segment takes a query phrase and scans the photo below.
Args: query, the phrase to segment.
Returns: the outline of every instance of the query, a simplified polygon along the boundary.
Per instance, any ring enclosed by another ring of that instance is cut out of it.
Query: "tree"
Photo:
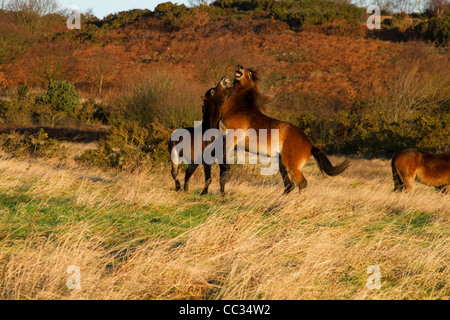
[[[42,27],[43,21],[42,17],[48,14],[53,13],[57,10],[58,6],[56,0],[11,0],[7,2],[5,7],[7,11],[10,11],[14,13],[13,18],[14,22],[22,27],[31,34],[35,34],[39,32],[41,27]]]
[[[450,1],[448,0],[429,0],[428,3],[428,7],[427,11],[434,16],[438,17],[439,16],[443,14],[450,11]]]
[[[91,56],[88,61],[87,66],[87,74],[90,82],[92,86],[92,88],[96,87],[98,91],[98,95],[101,96],[105,84],[113,79],[116,73],[117,69],[117,61],[113,55],[106,52],[102,52],[98,51]]]
[[[37,45],[30,49],[28,54],[32,57],[29,61],[26,66],[29,70],[30,75],[33,75],[32,79],[33,79],[40,84],[47,85],[55,81],[69,80],[74,81],[69,77],[73,74],[73,70],[76,66],[76,62],[73,56],[73,50],[72,45],[68,42],[60,41],[56,43],[49,43]]]

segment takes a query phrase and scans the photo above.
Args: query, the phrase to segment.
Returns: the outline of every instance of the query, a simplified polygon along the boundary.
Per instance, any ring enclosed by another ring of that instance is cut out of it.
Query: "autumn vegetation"
[[[450,10],[446,2],[432,1],[426,11],[406,14],[384,7],[380,30],[368,30],[366,10],[346,1],[310,0],[222,0],[190,7],[169,2],[159,4],[154,10],[139,9],[115,13],[100,19],[89,13],[81,14],[81,30],[66,28],[67,14],[56,9],[50,0],[35,1],[48,5],[39,9],[20,6],[27,0],[14,0],[0,9],[0,298],[5,299],[374,299],[448,299],[450,295],[449,268],[449,195],[435,193],[433,188],[418,185],[414,195],[394,193],[389,158],[400,149],[413,147],[432,152],[450,152]],[[324,178],[313,161],[306,166],[309,184],[306,190],[281,199],[282,183],[280,176],[261,177],[257,166],[234,167],[225,198],[218,191],[218,168],[214,168],[211,195],[200,197],[201,173],[194,174],[191,193],[175,193],[170,176],[167,140],[174,129],[189,126],[201,118],[202,95],[225,75],[232,77],[236,64],[254,68],[262,75],[261,90],[274,96],[268,115],[297,125],[337,163],[345,157],[354,159],[348,172],[336,178]],[[78,265],[82,271],[84,290],[67,290],[65,272],[68,265]],[[369,291],[365,286],[367,266],[379,264],[382,271],[382,290]]]

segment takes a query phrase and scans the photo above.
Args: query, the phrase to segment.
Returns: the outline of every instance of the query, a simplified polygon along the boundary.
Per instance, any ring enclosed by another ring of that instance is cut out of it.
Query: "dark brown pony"
[[[220,81],[216,87],[208,90],[203,98],[202,117],[202,145],[201,147],[202,153],[211,141],[203,141],[203,135],[205,131],[212,127],[209,125],[212,124],[216,127],[219,125],[214,120],[218,117],[215,112],[219,112],[219,108],[225,99],[229,91],[227,89],[230,85],[229,81],[224,77]],[[190,149],[191,149],[190,162],[185,174],[184,191],[188,191],[189,187],[189,180],[199,165],[194,163],[194,127],[182,128],[189,132],[191,140]],[[209,186],[211,183],[211,165],[202,161],[205,177],[205,186],[200,195],[207,195]],[[175,190],[178,191],[181,189],[181,184],[178,179],[178,175],[180,170],[180,165],[172,161],[172,165],[171,174],[175,182]],[[175,141],[170,138],[168,142],[168,146],[169,154],[171,154],[175,146],[183,141],[181,136],[180,141]],[[220,174],[221,178],[230,170],[226,165],[220,165]],[[222,194],[224,192],[225,184],[225,180],[226,179],[221,179],[221,190]],[[182,150],[180,150],[179,158],[183,157]]]
[[[394,183],[394,191],[403,191],[406,187],[406,191],[411,192],[413,189],[413,181],[415,180],[426,185],[435,187],[437,191],[447,192],[446,188],[450,183],[450,154],[434,154],[414,149],[407,149],[396,153],[392,157],[391,163]]]
[[[267,116],[263,113],[270,101],[270,97],[261,93],[257,87],[258,77],[257,73],[253,70],[237,66],[235,70],[235,76],[234,85],[229,96],[223,104],[218,115],[221,121],[220,126],[227,129],[241,129],[245,131],[249,129],[253,129],[258,130],[263,129],[267,129],[267,140],[268,144],[265,149],[270,153],[271,129],[279,129],[279,144],[274,152],[280,155],[279,169],[282,176],[285,187],[284,194],[291,192],[296,184],[300,190],[307,186],[307,181],[302,172],[302,168],[307,162],[312,153],[319,166],[320,170],[330,176],[335,176],[343,172],[349,166],[349,159],[336,166],[333,166],[327,156],[318,148],[314,146],[303,131],[299,128],[291,124],[274,119]],[[248,149],[248,139],[246,142],[246,149]],[[257,153],[261,146],[258,145]],[[215,123],[218,122],[216,118]],[[235,139],[235,146],[237,142]]]

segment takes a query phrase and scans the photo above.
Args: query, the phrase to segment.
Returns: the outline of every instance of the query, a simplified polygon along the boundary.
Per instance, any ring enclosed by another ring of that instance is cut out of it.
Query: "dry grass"
[[[280,176],[260,177],[257,168],[251,166],[235,168],[225,197],[219,196],[217,167],[214,172],[210,195],[199,197],[203,178],[200,168],[192,178],[190,193],[174,193],[168,166],[131,174],[109,172],[82,168],[69,161],[64,164],[4,159],[0,162],[0,299],[448,299],[450,295],[449,268],[450,196],[435,193],[434,189],[417,184],[414,194],[394,194],[389,162],[382,160],[354,160],[348,172],[335,178],[323,177],[313,162],[304,169],[310,184],[300,195],[297,190],[288,196],[281,196],[282,188]],[[381,290],[370,290],[365,286],[369,275],[365,272],[370,265],[378,265],[381,270]],[[77,265],[81,271],[81,290],[69,290],[66,285],[69,275],[65,272],[70,265]],[[73,144],[76,151],[84,148]],[[332,158],[334,164],[342,159]]]

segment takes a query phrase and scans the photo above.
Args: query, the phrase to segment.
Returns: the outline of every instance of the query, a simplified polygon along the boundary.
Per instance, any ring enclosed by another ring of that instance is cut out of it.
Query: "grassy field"
[[[309,187],[300,193],[296,190],[288,196],[281,195],[283,189],[280,176],[261,177],[256,166],[236,166],[224,197],[219,194],[218,167],[214,168],[210,195],[199,196],[203,183],[202,169],[195,173],[188,193],[175,193],[168,165],[132,173],[102,171],[98,169],[80,167],[72,158],[91,145],[68,143],[71,157],[64,160],[11,159],[3,155],[0,164],[0,299],[450,299],[450,196],[435,193],[433,188],[417,184],[413,194],[394,194],[389,161],[354,159],[349,170],[340,176],[332,178],[321,175],[313,160],[304,168]],[[370,265],[377,265],[381,271],[381,289],[370,290],[365,286],[369,275],[365,272]],[[72,265],[80,267],[81,289],[69,290],[67,268]],[[333,164],[343,159],[332,157]]]

